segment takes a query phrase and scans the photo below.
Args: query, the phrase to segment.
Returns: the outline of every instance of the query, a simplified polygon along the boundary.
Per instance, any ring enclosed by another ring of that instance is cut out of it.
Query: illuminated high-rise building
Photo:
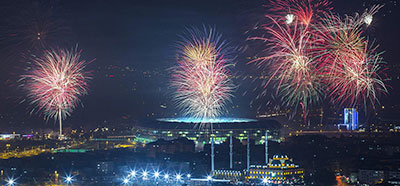
[[[340,130],[340,127],[345,126],[347,130],[358,130],[358,111],[354,108],[345,108],[344,111],[343,118],[344,116],[343,121],[344,121],[343,124],[339,124],[338,127]]]

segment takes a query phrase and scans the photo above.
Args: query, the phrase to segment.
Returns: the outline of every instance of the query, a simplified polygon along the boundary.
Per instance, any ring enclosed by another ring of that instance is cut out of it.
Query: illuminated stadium
[[[189,118],[163,118],[161,119],[141,122],[138,126],[135,127],[137,139],[141,139],[144,142],[150,142],[159,139],[172,140],[180,137],[184,137],[194,141],[196,145],[196,149],[201,150],[205,144],[210,143],[210,138],[211,132],[210,127],[211,123],[213,127],[213,133],[215,137],[215,143],[218,144],[228,139],[230,135],[240,140],[246,139],[249,132],[250,137],[260,144],[264,142],[265,135],[265,131],[268,131],[268,140],[279,141],[280,139],[280,130],[281,126],[280,123],[274,120],[260,120],[241,118],[222,118],[206,120],[201,120]],[[200,126],[202,122],[204,126]]]

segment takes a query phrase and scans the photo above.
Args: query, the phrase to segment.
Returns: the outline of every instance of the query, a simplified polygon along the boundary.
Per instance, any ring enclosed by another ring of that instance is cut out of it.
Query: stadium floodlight
[[[176,180],[179,180],[177,181],[181,180],[182,176],[179,174],[176,175]]]
[[[133,169],[130,173],[131,178],[132,177],[135,177],[136,175],[136,171],[134,170]]]
[[[160,174],[157,170],[155,173],[154,171],[154,176],[155,178],[159,178]]]
[[[14,179],[13,178],[9,178],[7,181],[7,186],[12,186],[16,185],[16,183]]]
[[[123,180],[123,184],[126,185],[128,185],[130,181],[128,178],[124,178]]]
[[[64,182],[68,184],[70,184],[74,181],[73,180],[72,176],[67,176],[66,178],[65,176]]]

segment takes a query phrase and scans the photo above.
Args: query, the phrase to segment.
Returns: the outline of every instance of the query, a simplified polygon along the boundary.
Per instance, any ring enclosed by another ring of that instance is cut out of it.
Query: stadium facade
[[[268,140],[277,141],[281,141],[281,135],[280,131],[281,127],[280,123],[274,120],[233,119],[225,119],[211,122],[203,122],[203,124],[199,124],[196,122],[191,122],[190,120],[174,119],[163,119],[141,122],[134,128],[135,140],[145,143],[153,142],[159,139],[170,140],[176,139],[180,137],[184,137],[195,142],[196,150],[202,150],[205,144],[211,144],[211,135],[213,135],[215,144],[219,144],[230,139],[230,134],[234,138],[241,140],[247,140],[248,136],[258,144],[263,144],[265,140],[265,132],[268,132]]]

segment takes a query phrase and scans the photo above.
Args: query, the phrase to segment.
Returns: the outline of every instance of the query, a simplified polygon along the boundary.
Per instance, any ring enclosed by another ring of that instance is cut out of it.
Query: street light
[[[207,176],[207,180],[210,181],[212,181],[212,177],[211,176]]]
[[[190,179],[191,178],[191,174],[187,174],[187,178]]]
[[[168,173],[167,175],[166,173],[164,176],[164,179],[168,179],[169,177]]]

